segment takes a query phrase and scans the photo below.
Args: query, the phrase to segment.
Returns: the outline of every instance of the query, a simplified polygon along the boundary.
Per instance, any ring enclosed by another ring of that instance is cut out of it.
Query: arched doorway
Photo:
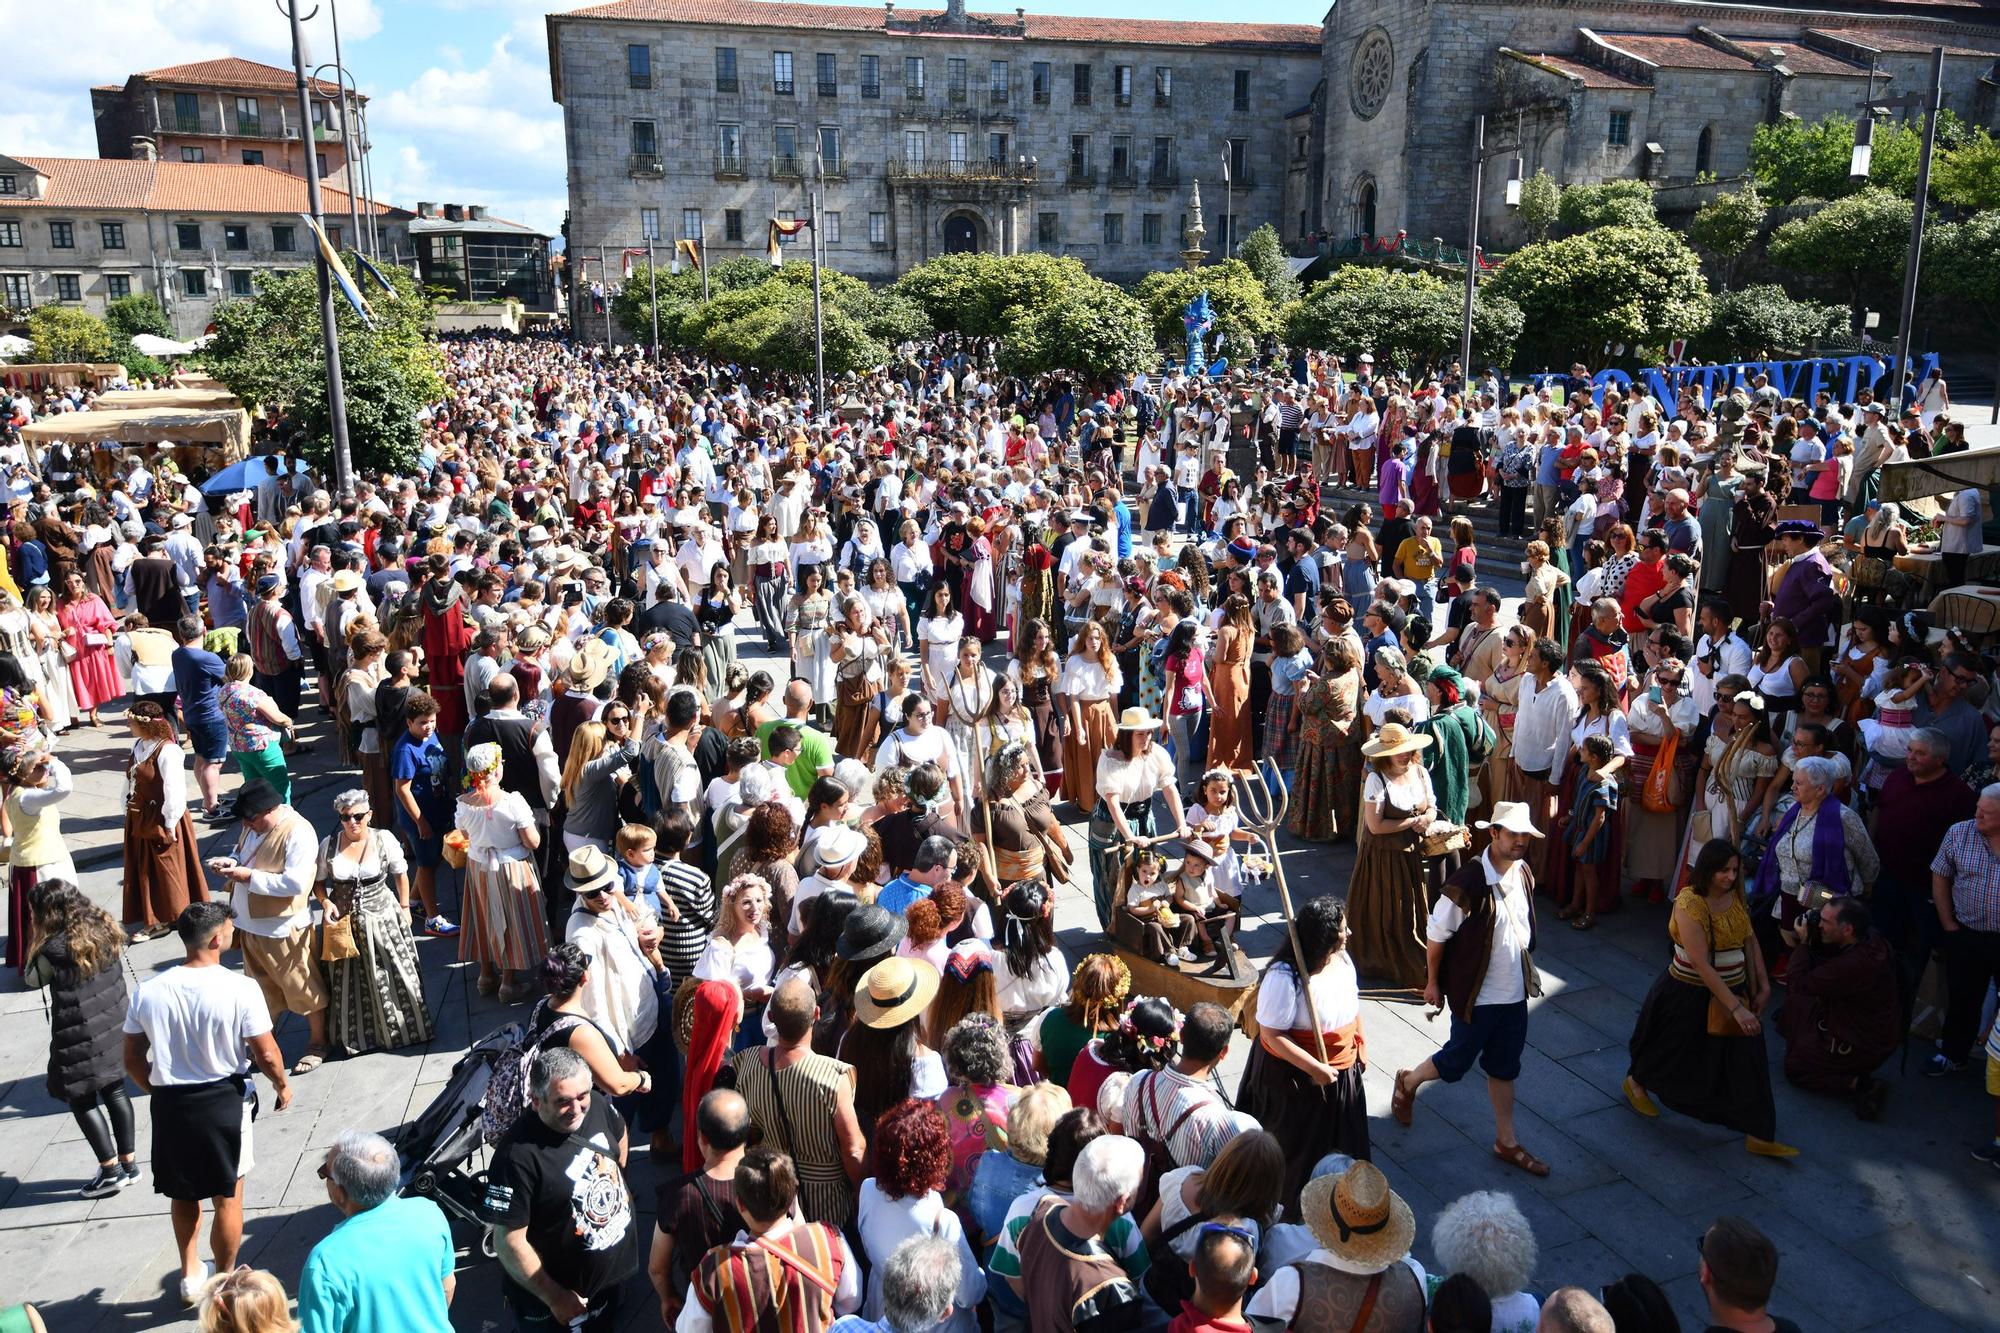
[[[943,248],[945,253],[972,253],[981,250],[981,225],[976,216],[965,212],[957,212],[946,217],[943,223]]]
[[[1713,133],[1713,126],[1704,126],[1698,136],[1696,148],[1694,169],[1697,176],[1712,173]]]
[[[1375,236],[1377,228],[1377,194],[1375,184],[1371,177],[1363,177],[1358,183],[1354,194],[1353,211],[1353,228],[1356,235]]]

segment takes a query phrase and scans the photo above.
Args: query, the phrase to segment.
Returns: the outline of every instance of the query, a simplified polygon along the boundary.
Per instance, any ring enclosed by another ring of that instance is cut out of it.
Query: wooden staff
[[[1274,761],[1258,760],[1248,777],[1238,775],[1235,779],[1239,805],[1244,813],[1244,827],[1256,837],[1271,861],[1294,960],[1302,969],[1305,959],[1297,936],[1294,913],[1276,841],[1276,831],[1284,822],[1289,810],[1289,792],[1284,783],[1282,772]],[[1327,1062],[1324,1034],[1308,978],[1301,975],[1300,980],[1318,1058],[1323,1065]],[[1263,767],[1270,764],[1270,779],[1266,779]],[[1272,796],[1272,784],[1276,786],[1277,797]]]

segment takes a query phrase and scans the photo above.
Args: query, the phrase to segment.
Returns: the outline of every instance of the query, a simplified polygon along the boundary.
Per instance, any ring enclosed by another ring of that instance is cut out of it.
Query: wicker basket
[[[1470,844],[1469,830],[1464,826],[1441,822],[1428,827],[1418,839],[1418,849],[1424,857],[1435,857],[1466,849]]]
[[[442,856],[445,862],[454,869],[463,870],[468,862],[468,837],[464,831],[454,828],[443,837],[441,846]]]

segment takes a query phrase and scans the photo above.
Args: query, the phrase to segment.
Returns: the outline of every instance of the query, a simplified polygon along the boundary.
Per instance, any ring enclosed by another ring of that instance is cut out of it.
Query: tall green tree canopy
[[[1300,297],[1300,288],[1276,227],[1267,223],[1254,230],[1239,246],[1240,257],[1262,283],[1268,300],[1275,310]]]
[[[1733,273],[1736,260],[1754,243],[1761,232],[1769,209],[1752,184],[1741,190],[1718,195],[1695,213],[1689,228],[1689,237],[1697,247],[1719,261],[1726,281]]]
[[[893,284],[892,290],[916,302],[939,331],[960,333],[972,337],[990,337],[1002,335],[1015,308],[1051,301],[1089,276],[1081,263],[1075,259],[1031,252],[1012,255],[966,253],[942,255],[913,267]]]
[[[133,293],[110,301],[106,306],[105,323],[111,337],[110,355],[133,375],[160,376],[168,368],[156,359],[139,353],[132,345],[132,338],[140,332],[171,339],[173,331],[169,317],[157,298],[148,293]]]
[[[1977,318],[1989,337],[2000,328],[2000,211],[1983,211],[1963,220],[1944,223],[1926,232],[1925,252],[1918,279],[1928,296],[1951,309],[1964,311]]]
[[[675,275],[668,264],[661,264],[657,270],[641,262],[611,299],[614,318],[639,342],[650,347],[652,338],[654,293],[658,295],[660,336],[663,345],[679,345],[681,319],[701,303],[702,281],[700,271],[690,267]],[[760,285],[774,273],[768,263],[744,255],[718,261],[710,266],[709,287],[712,296]]]
[[[1336,352],[1351,361],[1363,352],[1372,353],[1383,368],[1414,371],[1448,363],[1458,356],[1463,325],[1462,289],[1429,273],[1353,265],[1314,285],[1303,300],[1288,308],[1285,338],[1289,345]],[[1510,365],[1523,323],[1522,310],[1511,301],[1493,294],[1490,284],[1480,289],[1474,311],[1473,346],[1476,364]]]
[[[1779,284],[1757,284],[1715,296],[1709,324],[1693,339],[1694,354],[1707,359],[1730,361],[1804,352],[1813,341],[1845,333],[1850,323],[1849,309],[1843,305],[1793,299]]]
[[[28,317],[28,335],[34,346],[34,358],[41,363],[103,362],[110,354],[112,339],[104,321],[77,307],[58,304],[38,306]]]
[[[1524,317],[1523,351],[1552,362],[1583,354],[1598,357],[1604,344],[1622,344],[1629,349],[1656,348],[1699,331],[1708,322],[1711,298],[1696,255],[1678,236],[1658,226],[1613,227],[1526,247],[1508,259],[1490,286],[1493,293],[1517,303]]]
[[[1641,180],[1614,180],[1598,184],[1568,186],[1561,191],[1558,216],[1562,228],[1572,235],[1602,227],[1637,227],[1657,225],[1657,215],[1651,187]]]
[[[684,310],[678,322],[678,340],[722,360],[774,370],[804,373],[815,369],[811,265],[794,262],[768,274],[765,281],[712,296],[711,302]],[[899,293],[872,291],[858,279],[822,268],[821,296],[826,372],[834,376],[871,368],[887,361],[893,343],[927,337],[931,328],[919,305]]]
[[[1855,129],[1853,117],[1830,115],[1813,124],[1792,120],[1758,125],[1753,134],[1749,159],[1750,171],[1764,194],[1781,205],[1803,199],[1836,199],[1871,189],[1883,189],[1905,198],[1913,197],[1922,136],[1923,121],[1878,121],[1873,132],[1873,161],[1868,179],[1858,180],[1849,176]],[[1964,124],[1948,109],[1938,117],[1938,149],[1949,155],[1967,140]]]
[[[1976,129],[1955,148],[1933,160],[1932,191],[1943,202],[1977,210],[2000,208],[2000,143],[1982,127]]]
[[[1054,371],[1071,371],[1092,379],[1113,374],[1127,374],[1154,364],[1159,358],[1146,307],[1113,284],[1087,277],[1050,300],[1014,307],[1001,341],[1001,361],[1010,373],[1027,376]]]
[[[369,278],[363,288],[375,315],[370,328],[336,292],[333,302],[340,344],[352,461],[358,470],[385,468],[408,471],[415,463],[421,442],[417,413],[443,396],[442,356],[429,328],[433,304],[409,274],[392,265],[382,269],[396,289],[393,299]],[[260,275],[255,296],[223,305],[216,313],[217,334],[203,354],[214,376],[248,403],[281,409],[306,432],[305,453],[322,462],[332,455],[332,437],[315,270],[308,268]]]
[[[1560,216],[1562,188],[1545,169],[1538,169],[1533,176],[1523,182],[1521,200],[1515,213],[1533,241],[1545,240]]]
[[[1270,301],[1263,283],[1242,259],[1232,259],[1191,270],[1181,269],[1154,271],[1141,280],[1135,293],[1151,320],[1153,338],[1159,345],[1177,350],[1185,346],[1184,308],[1204,291],[1208,291],[1216,322],[1207,337],[1208,350],[1213,354],[1218,333],[1222,336],[1222,354],[1234,363],[1252,354],[1262,340],[1277,330],[1277,311]]]
[[[1881,299],[1900,286],[1913,219],[1913,202],[1886,189],[1872,189],[1830,202],[1809,215],[1782,223],[1771,235],[1766,252],[1773,263],[1797,273],[1822,279],[1830,289],[1856,304]]]

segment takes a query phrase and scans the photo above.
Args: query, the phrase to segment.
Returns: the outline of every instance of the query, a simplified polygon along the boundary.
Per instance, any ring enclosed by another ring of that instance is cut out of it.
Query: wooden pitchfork
[[[1253,835],[1271,862],[1294,959],[1302,965],[1304,957],[1297,934],[1293,909],[1277,844],[1277,831],[1285,823],[1289,810],[1290,796],[1279,767],[1269,759],[1256,761],[1248,775],[1235,774],[1234,783],[1244,828]],[[1323,1065],[1327,1059],[1323,1030],[1307,977],[1299,978],[1318,1057]],[[1270,765],[1268,780],[1263,766]]]

